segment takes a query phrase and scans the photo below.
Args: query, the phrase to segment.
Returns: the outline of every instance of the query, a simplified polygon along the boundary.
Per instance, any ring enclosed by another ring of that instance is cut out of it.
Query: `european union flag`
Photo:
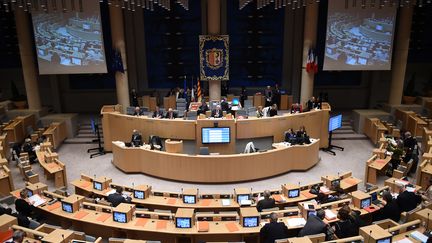
[[[112,69],[113,72],[117,72],[118,71],[124,73],[124,69],[122,61],[121,53],[117,50],[114,49],[113,52]]]

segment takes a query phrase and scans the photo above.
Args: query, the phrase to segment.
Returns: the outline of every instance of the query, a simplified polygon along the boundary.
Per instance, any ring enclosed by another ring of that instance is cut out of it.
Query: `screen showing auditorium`
[[[375,8],[368,7],[362,9],[362,3],[358,0],[356,5],[350,1],[346,5],[346,1],[336,0],[329,0],[328,5],[327,28],[324,62],[323,70],[390,70],[391,66],[394,32],[394,28],[396,20],[396,6],[387,5],[378,7],[378,1]]]
[[[32,11],[32,16],[37,57],[39,69],[39,74],[67,74],[90,73],[105,73],[107,72],[103,39],[99,0],[87,0],[85,1],[64,1],[65,6],[68,11],[61,11],[63,5],[51,6],[51,1],[48,7],[49,11],[46,12],[41,9],[38,11]],[[55,7],[59,9],[54,11]]]

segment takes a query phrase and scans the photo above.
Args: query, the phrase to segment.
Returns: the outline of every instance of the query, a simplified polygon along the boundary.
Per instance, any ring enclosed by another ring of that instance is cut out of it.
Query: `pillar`
[[[317,3],[313,3],[311,4],[307,4],[305,11],[304,20],[304,30],[303,51],[302,74],[301,79],[301,83],[300,100],[301,104],[305,104],[308,100],[313,94],[314,82],[314,74],[306,72],[306,65],[308,57],[308,52],[310,48],[315,48],[316,46],[317,33],[318,13],[318,7],[319,7]]]
[[[42,108],[41,103],[38,84],[38,73],[35,61],[36,59],[34,55],[33,48],[32,38],[31,33],[32,33],[30,25],[29,16],[22,8],[17,8],[15,12],[16,24],[16,28],[17,32],[20,55],[25,86],[28,105],[30,109],[39,110]]]
[[[116,81],[116,85],[117,103],[122,105],[124,112],[130,104],[129,95],[129,90],[127,70],[127,64],[125,38],[124,31],[123,14],[123,10],[119,7],[115,7],[114,5],[110,5],[109,9],[110,15],[110,20],[112,40],[112,44],[114,49],[120,52],[124,69],[124,73],[116,72],[115,77]]]
[[[221,4],[220,0],[208,0],[207,5],[207,15],[208,19],[207,24],[207,31],[209,35],[219,35],[221,31]],[[209,92],[210,100],[220,100],[221,98],[221,81],[219,80],[209,80]]]
[[[392,78],[390,88],[389,105],[400,105],[403,93],[404,84],[409,45],[410,36],[412,20],[413,11],[413,7],[404,7],[400,9],[397,30],[395,31],[397,34],[395,40],[395,45],[392,62],[392,66],[391,70]]]

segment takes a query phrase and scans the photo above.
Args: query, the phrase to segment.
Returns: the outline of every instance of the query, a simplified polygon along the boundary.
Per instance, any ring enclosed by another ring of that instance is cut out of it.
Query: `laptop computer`
[[[378,198],[377,192],[374,192],[370,194],[371,196],[371,198],[372,204],[376,205],[380,205],[382,204],[380,200]]]

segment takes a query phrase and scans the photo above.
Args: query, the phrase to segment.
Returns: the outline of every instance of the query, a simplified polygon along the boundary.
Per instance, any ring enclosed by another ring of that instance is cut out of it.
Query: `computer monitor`
[[[134,198],[139,199],[144,199],[145,197],[145,193],[144,191],[134,190]]]
[[[93,183],[93,188],[96,190],[103,191],[102,183],[95,181]]]
[[[243,227],[257,227],[259,224],[259,218],[258,216],[255,216],[251,217],[244,217],[243,220]]]
[[[309,216],[314,215],[316,216],[317,212],[315,211],[308,211],[307,216],[309,219]]]
[[[176,228],[191,228],[192,226],[191,222],[191,218],[185,218],[179,217],[175,219],[176,223]]]
[[[202,144],[223,144],[230,143],[230,127],[204,127],[203,126],[201,136],[202,134]]]
[[[121,223],[125,223],[127,222],[127,218],[126,213],[120,212],[113,212],[113,221],[116,222]]]
[[[379,239],[375,242],[380,243],[391,243],[392,241],[392,237],[388,237],[386,238]]]
[[[71,203],[63,202],[62,203],[62,210],[65,212],[69,213],[73,213],[73,205]]]
[[[335,188],[339,186],[340,186],[340,179],[336,179],[332,181],[331,182],[331,188]]]
[[[183,203],[188,204],[196,204],[196,196],[194,195],[183,195]]]
[[[330,132],[339,128],[342,126],[342,116],[341,114],[336,116],[330,117],[329,122],[329,132]]]
[[[365,198],[367,199],[362,199],[360,204],[362,209],[365,208],[369,207],[371,204],[371,198]]]
[[[238,106],[239,104],[239,99],[238,98],[234,98],[232,101],[232,106]]]
[[[240,195],[237,195],[237,203],[240,204],[242,204],[240,203],[244,200],[250,200],[250,195],[248,194],[244,194]]]
[[[29,197],[33,196],[33,191],[27,189],[27,196]]]
[[[300,196],[300,189],[292,189],[294,190],[289,190],[288,193],[288,198],[295,198]]]
[[[376,201],[378,197],[377,196],[377,192],[374,192],[369,195],[371,195],[371,199],[372,201]]]

